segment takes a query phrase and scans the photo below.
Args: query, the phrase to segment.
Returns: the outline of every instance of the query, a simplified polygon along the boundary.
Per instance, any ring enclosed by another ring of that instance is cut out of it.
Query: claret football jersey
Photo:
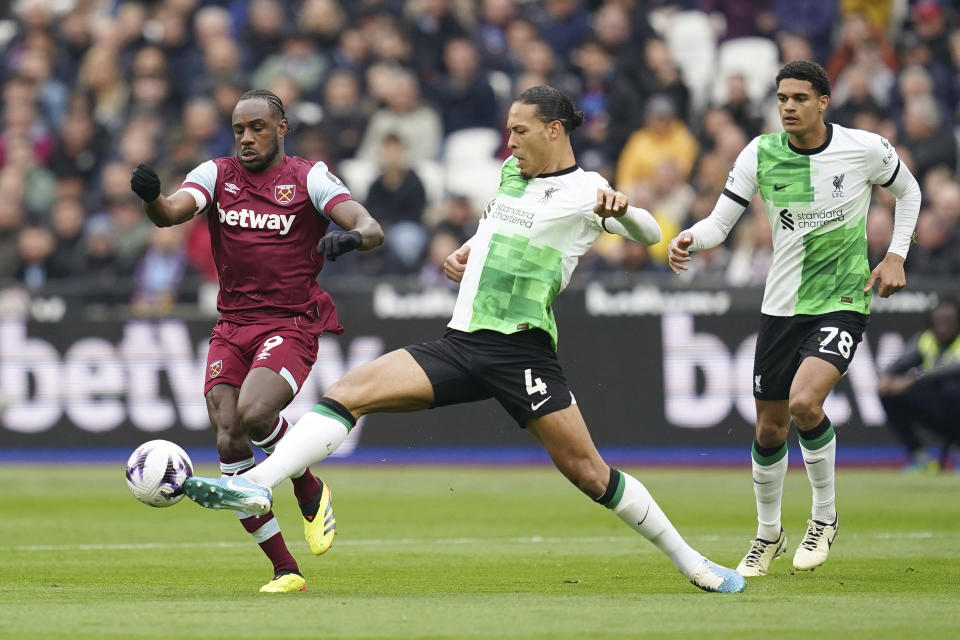
[[[787,132],[762,135],[753,139],[741,153],[729,175],[724,193],[746,207],[759,190],[772,230],[773,258],[766,282],[761,312],[768,315],[820,314],[842,310],[869,313],[871,293],[862,291],[869,276],[865,226],[873,185],[890,186],[900,170],[900,161],[892,145],[878,134],[828,123],[827,141],[817,149],[795,149],[789,142]]]
[[[286,156],[278,166],[263,172],[252,172],[244,168],[235,157],[224,157],[204,162],[188,174],[182,188],[194,194],[200,212],[207,213],[213,255],[219,278],[218,308],[224,319],[236,322],[248,322],[280,317],[305,315],[309,326],[318,331],[342,332],[331,297],[319,287],[317,280],[324,258],[316,253],[317,244],[328,228],[330,212],[335,205],[350,198],[349,190],[328,169],[323,162],[310,162],[298,157]]]
[[[587,252],[602,231],[601,220],[594,212],[598,188],[609,189],[607,181],[597,173],[584,171],[577,166],[564,171],[528,179],[522,177],[515,158],[510,157],[502,166],[499,189],[486,207],[474,236],[469,242],[470,253],[449,327],[466,332],[488,329],[507,334],[538,327],[550,334],[555,349],[557,342],[557,328],[551,305],[555,296],[567,286],[580,257]]]

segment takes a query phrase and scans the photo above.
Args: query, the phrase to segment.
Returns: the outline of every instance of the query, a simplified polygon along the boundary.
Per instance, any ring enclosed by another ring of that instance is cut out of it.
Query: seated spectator
[[[84,226],[86,222],[86,211],[82,203],[79,199],[68,197],[60,197],[54,203],[51,210],[51,224],[56,243],[56,249],[54,257],[58,271],[73,277],[80,277],[83,265],[84,239]]]
[[[389,134],[384,138],[378,155],[381,173],[370,186],[365,204],[369,210],[376,212],[378,221],[386,227],[399,222],[413,222],[419,224],[426,205],[426,197],[423,185],[415,171],[410,168],[405,145],[397,135]]]
[[[15,278],[30,291],[37,291],[43,289],[50,281],[64,278],[70,275],[62,270],[54,258],[56,247],[56,242],[52,233],[45,226],[32,224],[20,229],[18,237],[19,266]]]
[[[664,96],[654,96],[648,101],[645,111],[645,125],[631,135],[618,160],[616,181],[618,189],[629,190],[634,182],[652,180],[659,164],[669,158],[675,162],[681,179],[685,181],[689,178],[699,147],[688,127],[677,115],[676,109],[670,99]]]
[[[932,97],[911,99],[906,105],[903,123],[904,137],[903,144],[911,153],[914,159],[913,172],[920,181],[928,171],[939,166],[944,166],[954,172],[957,168],[957,143],[952,128],[944,126],[938,105]]]
[[[419,86],[416,78],[411,72],[400,69],[393,69],[385,80],[388,86],[384,90],[383,98],[387,104],[373,114],[357,153],[358,157],[370,160],[375,160],[385,137],[391,134],[397,135],[407,147],[410,163],[414,165],[421,160],[434,158],[438,155],[442,138],[442,124],[439,117],[433,108],[421,102]]]
[[[944,299],[930,312],[928,329],[912,339],[901,356],[880,374],[877,391],[887,415],[887,424],[898,438],[909,456],[908,469],[917,470],[936,468],[936,463],[925,451],[918,427],[942,440],[941,463],[945,462],[950,444],[960,441],[960,423],[956,420],[960,411],[960,304],[953,300]]]
[[[443,57],[446,73],[431,91],[433,102],[440,110],[445,136],[457,130],[475,127],[500,128],[496,97],[490,84],[480,71],[477,51],[472,42],[465,38],[456,38],[449,41],[445,47]]]
[[[253,86],[260,87],[268,86],[272,77],[280,73],[293,78],[302,94],[309,94],[319,89],[329,65],[326,56],[318,50],[312,37],[306,32],[296,32],[284,39],[278,52],[268,56],[257,68],[251,78]]]
[[[351,158],[356,154],[366,128],[368,117],[366,107],[362,100],[359,82],[355,74],[350,71],[342,69],[331,72],[326,81],[323,91],[323,116],[317,126],[327,141],[331,158],[335,161]]]
[[[454,289],[458,286],[447,278],[444,271],[444,263],[448,256],[460,248],[462,243],[452,232],[442,229],[437,229],[431,236],[427,248],[424,262],[419,273],[419,282],[422,288],[433,288],[437,287]]]
[[[152,229],[149,245],[136,267],[134,274],[132,307],[135,314],[142,315],[158,315],[170,312],[177,300],[179,287],[188,265],[188,261],[184,244],[184,230],[181,225],[170,227]]]
[[[0,189],[0,280],[12,278],[19,268],[20,260],[18,245],[18,237],[19,231],[25,219],[24,211],[20,204],[19,200],[11,197],[4,190]]]
[[[960,274],[960,252],[954,243],[952,235],[953,228],[942,214],[925,208],[918,217],[916,228],[916,243],[910,250],[909,258],[905,263],[906,272],[911,275],[915,274],[948,276]]]

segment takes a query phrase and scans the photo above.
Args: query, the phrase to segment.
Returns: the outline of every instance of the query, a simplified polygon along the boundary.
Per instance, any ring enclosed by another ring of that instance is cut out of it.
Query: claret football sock
[[[299,571],[298,565],[286,545],[278,523],[272,511],[258,517],[239,511],[234,511],[245,531],[251,535],[264,553],[272,563],[275,575],[285,571]],[[220,457],[221,475],[230,476],[245,472],[254,467],[255,459],[251,456],[239,458],[228,458]]]

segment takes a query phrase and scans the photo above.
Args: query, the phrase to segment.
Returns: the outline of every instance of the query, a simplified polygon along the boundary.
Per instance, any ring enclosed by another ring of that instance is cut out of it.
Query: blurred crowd
[[[892,0],[18,0],[0,4],[0,282],[34,293],[57,288],[101,302],[132,303],[139,313],[159,312],[190,293],[184,282],[215,281],[204,218],[168,230],[151,227],[129,187],[130,168],[143,161],[155,166],[170,194],[189,170],[207,159],[235,153],[229,115],[238,97],[249,88],[268,88],[283,99],[291,125],[286,152],[327,163],[385,226],[388,240],[381,250],[332,263],[322,274],[407,275],[424,286],[443,285],[441,261],[471,234],[486,201],[494,191],[505,150],[503,124],[512,96],[532,85],[551,84],[572,95],[587,117],[573,138],[580,166],[600,172],[660,221],[666,241],[649,248],[604,235],[584,261],[577,277],[665,277],[665,244],[676,232],[710,213],[739,150],[756,134],[779,130],[772,80],[783,62],[810,58],[826,66],[835,90],[826,120],[880,133],[893,142],[922,185],[923,205],[907,266],[908,276],[960,276],[960,184],[957,179],[957,145],[960,116],[960,32],[952,2]],[[771,255],[769,223],[755,201],[724,246],[699,254],[689,278],[708,274],[733,286],[762,284]],[[882,258],[892,233],[894,199],[878,187],[866,227],[872,263]]]

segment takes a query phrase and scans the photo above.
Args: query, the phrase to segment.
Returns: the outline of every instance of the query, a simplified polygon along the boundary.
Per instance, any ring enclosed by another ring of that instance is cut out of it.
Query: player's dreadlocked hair
[[[544,85],[532,87],[522,92],[516,97],[515,102],[536,105],[536,115],[542,122],[547,123],[557,120],[561,122],[566,133],[570,133],[584,122],[584,112],[576,109],[570,97],[553,87]]]
[[[815,62],[805,61],[793,61],[785,64],[776,77],[775,84],[777,87],[784,78],[797,79],[803,81],[809,81],[815,90],[821,95],[830,96],[831,92],[830,82],[827,74],[823,67]]]
[[[250,99],[258,99],[266,101],[276,115],[278,115],[278,122],[286,119],[284,106],[280,98],[275,94],[269,90],[258,89],[245,92],[240,98],[239,101]]]

